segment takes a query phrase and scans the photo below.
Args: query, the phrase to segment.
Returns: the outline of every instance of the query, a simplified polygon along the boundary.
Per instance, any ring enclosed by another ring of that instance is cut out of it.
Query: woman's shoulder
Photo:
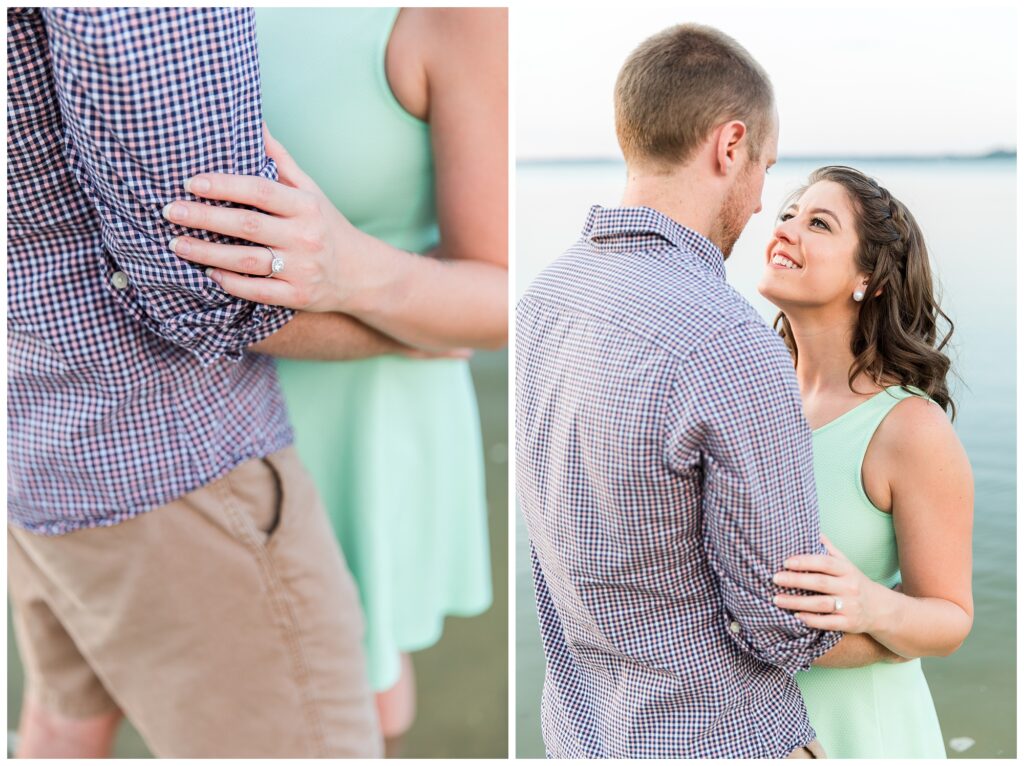
[[[937,404],[922,394],[903,394],[901,400],[891,408],[872,436],[862,464],[862,480],[868,496],[877,507],[890,512],[896,499],[900,499],[899,506],[906,512],[914,508],[927,508],[931,512],[951,499],[970,497],[974,482],[969,460],[946,412]]]
[[[495,44],[507,38],[507,8],[473,8],[403,7],[396,20],[395,33],[402,36],[404,43],[417,50],[418,54],[428,61],[433,54],[440,60],[483,51],[492,52]]]
[[[912,387],[901,387],[893,386],[885,389],[900,399],[893,407],[883,423],[888,423],[895,438],[901,435],[911,436],[915,430],[924,429],[930,432],[947,432],[955,435],[951,422],[945,410],[922,391]]]
[[[507,8],[463,8],[407,7],[400,10],[393,28],[386,55],[388,80],[399,101],[408,112],[419,119],[427,121],[431,110],[430,95],[439,87],[447,91],[477,76],[487,77],[494,74],[491,70],[502,62],[507,48]]]
[[[964,449],[949,417],[942,407],[917,390],[904,391],[901,401],[896,403],[877,429],[872,446],[878,450],[876,454],[888,465],[891,477],[897,481],[902,477],[913,477],[917,480],[936,471],[948,471],[953,467],[957,473],[965,472],[969,476],[970,470]]]
[[[426,8],[404,8],[399,16],[399,23],[404,25],[416,39],[414,43],[429,75],[443,76],[448,72],[458,73],[463,77],[475,73],[466,70],[467,66],[484,69],[486,75],[493,66],[505,63],[507,48],[507,8]]]

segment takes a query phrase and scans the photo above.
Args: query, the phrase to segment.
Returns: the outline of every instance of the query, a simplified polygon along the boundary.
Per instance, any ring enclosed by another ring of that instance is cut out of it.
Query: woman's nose
[[[793,225],[793,219],[791,218],[785,221],[780,221],[776,227],[774,234],[775,238],[790,244],[795,244],[798,236],[795,228]]]

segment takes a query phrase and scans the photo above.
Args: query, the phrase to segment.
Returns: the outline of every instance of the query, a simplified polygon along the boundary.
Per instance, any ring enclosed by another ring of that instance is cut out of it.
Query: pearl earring
[[[866,294],[861,290],[856,290],[853,294],[853,299],[857,302],[861,302]]]

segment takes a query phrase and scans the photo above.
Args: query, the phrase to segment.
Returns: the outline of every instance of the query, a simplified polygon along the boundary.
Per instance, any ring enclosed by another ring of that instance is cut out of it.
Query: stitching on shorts
[[[224,489],[225,501],[224,505],[230,521],[241,538],[253,551],[268,585],[267,593],[276,623],[282,630],[286,642],[295,680],[298,686],[305,716],[313,735],[316,755],[323,757],[326,753],[326,740],[322,721],[315,701],[311,696],[309,687],[310,673],[309,666],[302,648],[296,620],[286,596],[283,582],[279,576],[267,548],[256,538],[252,525],[247,523],[241,510],[236,503],[236,498],[231,486],[231,477],[229,473],[227,485]]]

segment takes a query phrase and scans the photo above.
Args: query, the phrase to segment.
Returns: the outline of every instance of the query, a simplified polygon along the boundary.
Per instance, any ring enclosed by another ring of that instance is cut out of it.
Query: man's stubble
[[[736,242],[753,214],[753,210],[749,201],[751,184],[756,181],[754,175],[758,169],[757,163],[751,161],[730,189],[723,202],[716,220],[714,236],[708,237],[721,249],[724,259],[728,259]]]

